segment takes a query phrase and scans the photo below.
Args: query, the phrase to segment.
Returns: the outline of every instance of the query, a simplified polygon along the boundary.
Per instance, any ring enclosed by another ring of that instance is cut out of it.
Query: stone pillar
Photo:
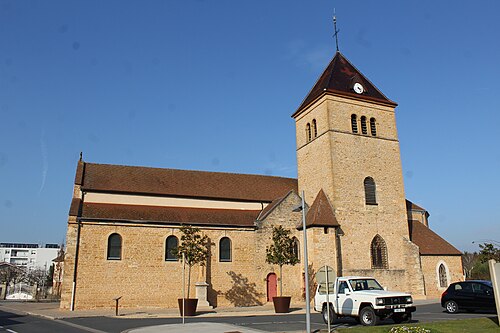
[[[196,297],[198,300],[198,307],[199,309],[206,308],[212,309],[213,308],[209,303],[207,299],[207,297],[208,283],[204,282],[197,282],[195,283],[196,291]]]

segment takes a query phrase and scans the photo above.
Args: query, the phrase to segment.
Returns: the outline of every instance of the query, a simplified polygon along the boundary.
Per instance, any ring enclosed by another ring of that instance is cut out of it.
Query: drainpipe
[[[335,230],[336,243],[337,247],[336,251],[337,253],[337,276],[343,276],[343,274],[342,270],[343,270],[342,264],[342,260],[341,241],[340,236],[345,234],[344,233],[338,226]]]

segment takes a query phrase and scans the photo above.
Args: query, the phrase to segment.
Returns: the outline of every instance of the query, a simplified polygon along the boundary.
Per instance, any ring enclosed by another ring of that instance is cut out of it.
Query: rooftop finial
[[[335,37],[336,45],[336,50],[338,53],[339,49],[338,39],[338,35],[339,29],[338,31],[336,25],[336,21],[335,8],[334,11],[333,19],[334,27],[334,34],[333,36]]]
[[[82,161],[83,157],[83,152],[80,152],[80,159],[78,160]]]

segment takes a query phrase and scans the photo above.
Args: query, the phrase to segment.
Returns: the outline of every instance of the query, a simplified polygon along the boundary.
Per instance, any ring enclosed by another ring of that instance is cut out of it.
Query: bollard
[[[115,308],[115,315],[118,316],[119,314],[118,315],[118,310],[119,300],[123,297],[121,296],[119,297],[117,297],[112,300],[115,300],[116,303]]]

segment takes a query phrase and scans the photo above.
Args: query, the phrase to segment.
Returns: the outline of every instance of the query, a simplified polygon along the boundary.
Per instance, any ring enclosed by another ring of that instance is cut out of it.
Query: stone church
[[[180,243],[180,226],[187,225],[197,226],[210,240],[210,253],[206,265],[194,268],[191,295],[197,295],[202,306],[247,306],[267,303],[277,294],[278,267],[265,262],[266,249],[271,243],[272,226],[280,225],[292,232],[299,265],[283,267],[283,295],[292,296],[292,303],[303,301],[306,287],[304,277],[302,212],[293,211],[301,202],[302,192],[307,205],[306,226],[310,277],[324,265],[332,267],[338,275],[374,276],[388,289],[410,292],[416,298],[437,298],[451,282],[463,279],[461,253],[429,228],[427,211],[405,198],[400,152],[395,115],[396,103],[390,100],[338,51],[292,117],[295,121],[298,174],[298,179],[269,176],[169,169],[89,163],[80,159],[77,166],[67,232],[67,249],[61,307],[79,309],[114,306],[114,298],[121,297],[120,305],[127,307],[177,307],[177,298],[182,297],[182,262],[170,252]]]

